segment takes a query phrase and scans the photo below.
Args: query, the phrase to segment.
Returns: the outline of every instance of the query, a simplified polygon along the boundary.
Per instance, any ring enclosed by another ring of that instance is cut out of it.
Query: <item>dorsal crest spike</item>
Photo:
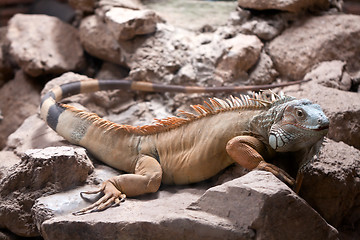
[[[267,92],[253,93],[251,98],[249,95],[241,95],[238,97],[230,96],[224,100],[217,98],[210,98],[201,105],[191,105],[195,112],[195,113],[188,112],[181,110],[178,111],[182,117],[169,117],[162,119],[154,119],[153,124],[141,126],[122,125],[110,122],[101,118],[96,114],[80,110],[68,105],[63,104],[68,110],[75,112],[77,116],[90,122],[98,126],[106,131],[120,131],[128,134],[147,135],[155,134],[171,130],[200,119],[206,117],[228,111],[236,111],[250,109],[268,109],[274,106],[294,99],[294,98],[281,94],[279,95],[271,91]]]

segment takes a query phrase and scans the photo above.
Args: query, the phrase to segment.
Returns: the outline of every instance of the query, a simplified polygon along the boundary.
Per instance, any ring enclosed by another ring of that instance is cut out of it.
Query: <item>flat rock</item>
[[[359,227],[360,213],[359,201],[360,197],[360,180],[358,176],[360,175],[360,151],[341,142],[335,142],[327,138],[315,161],[309,164],[305,171],[302,189],[301,196],[331,224],[337,228],[342,224],[354,230]]]
[[[329,1],[325,0],[264,0],[238,0],[238,5],[243,8],[246,8],[258,10],[279,10],[293,12],[299,12],[303,10],[317,8],[323,9],[327,9],[329,6]]]
[[[13,80],[7,82],[0,90],[0,108],[2,112],[3,119],[0,125],[0,150],[4,147],[7,140],[7,137],[17,129],[27,117],[37,112],[40,101],[40,89],[35,85],[33,80],[25,75],[22,71],[18,71],[15,76]]]
[[[53,203],[60,199],[67,199],[72,202],[73,197],[57,194],[40,199],[36,207],[36,212],[48,213],[51,218],[41,223],[41,234],[46,239],[95,239],[99,238],[106,239],[251,239],[301,239],[336,239],[337,231],[329,225],[301,199],[270,173],[259,171],[254,171],[242,177],[209,189],[205,193],[206,183],[196,184],[192,187],[170,186],[162,187],[158,193],[127,200],[118,207],[108,209],[102,212],[97,212],[80,216],[74,216],[65,212],[60,213],[53,210],[59,209]],[[277,231],[273,231],[275,221]],[[299,229],[307,229],[307,231],[295,231]],[[59,205],[66,206],[65,202]],[[67,212],[74,211],[68,208]]]
[[[51,147],[43,149],[32,149],[27,151],[22,158],[21,163],[12,168],[6,176],[1,179],[0,190],[0,228],[5,228],[18,235],[27,237],[38,236],[39,233],[32,218],[31,209],[36,199],[44,195],[66,190],[85,182],[89,174],[93,169],[93,165],[87,157],[83,148],[61,147]]]
[[[43,15],[33,15],[17,14],[9,21],[7,37],[10,43],[10,53],[14,58],[19,66],[28,74],[35,77],[45,74],[57,74],[72,70],[77,70],[84,66],[84,61],[83,50],[80,43],[77,31],[75,28],[65,23],[54,17]]]
[[[360,16],[340,14],[336,15],[316,16],[308,18],[295,24],[291,27],[285,30],[282,34],[271,41],[268,47],[268,51],[277,69],[282,76],[292,79],[300,79],[315,65],[320,62],[334,60],[342,60],[347,62],[349,68],[358,69],[360,60],[360,44],[358,40],[360,37],[360,25],[356,23],[360,21]]]
[[[113,35],[115,39],[119,41],[124,40],[129,40],[133,38],[138,35],[150,34],[155,32],[157,23],[161,21],[161,19],[154,11],[146,9],[144,10],[135,10],[124,8],[114,7],[105,13],[105,20],[108,28]]]
[[[306,98],[320,105],[330,120],[330,128],[327,136],[336,141],[342,141],[350,145],[360,149],[360,94],[354,92],[344,91],[337,89],[326,87],[313,81],[311,81],[298,86],[293,86],[285,87],[283,90],[285,94],[299,98]]]

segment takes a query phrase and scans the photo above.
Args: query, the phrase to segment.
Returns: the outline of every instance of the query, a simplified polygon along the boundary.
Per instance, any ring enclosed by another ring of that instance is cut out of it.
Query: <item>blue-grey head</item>
[[[284,103],[284,108],[279,112],[273,125],[271,126],[269,134],[269,143],[272,148],[278,152],[287,152],[296,151],[311,146],[321,139],[327,134],[329,127],[329,120],[326,116],[321,108],[318,104],[314,104],[310,101],[306,99],[299,100],[294,100]]]

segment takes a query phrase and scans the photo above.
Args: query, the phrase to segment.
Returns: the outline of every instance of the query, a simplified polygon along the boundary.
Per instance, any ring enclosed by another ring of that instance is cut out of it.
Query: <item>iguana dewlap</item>
[[[58,103],[61,99],[74,94],[119,88],[131,89],[131,83],[127,81],[110,81],[90,80],[70,83],[55,87],[43,97],[41,104],[41,116],[51,128],[70,142],[84,147],[101,161],[115,168],[130,173],[114,177],[104,183],[98,192],[103,191],[105,196],[89,207],[77,212],[82,213],[97,210],[101,210],[113,204],[118,204],[125,196],[135,196],[147,193],[156,192],[162,182],[166,184],[187,184],[201,181],[210,178],[228,166],[235,162],[248,169],[261,169],[269,171],[290,185],[294,185],[294,180],[282,170],[264,161],[268,155],[275,151],[282,152],[295,151],[312,145],[322,138],[328,131],[329,121],[319,106],[304,99],[298,100],[292,97],[273,94],[269,97],[263,93],[252,96],[242,95],[238,98],[231,97],[225,100],[212,98],[203,105],[192,106],[196,114],[180,111],[181,117],[174,117],[158,120],[153,124],[140,127],[116,124],[105,120],[92,113],[80,110],[68,105]],[[148,83],[140,90],[153,90]]]

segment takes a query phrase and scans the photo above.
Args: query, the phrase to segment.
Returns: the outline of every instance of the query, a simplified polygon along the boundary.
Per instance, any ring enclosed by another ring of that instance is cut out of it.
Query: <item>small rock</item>
[[[3,119],[0,125],[0,149],[2,149],[5,145],[7,137],[17,129],[27,117],[37,112],[40,101],[40,89],[34,84],[33,80],[25,75],[22,71],[18,71],[16,74],[14,79],[6,83],[0,90],[0,108],[2,111]]]
[[[66,190],[85,182],[88,175],[93,170],[93,166],[90,160],[88,159],[84,149],[80,148],[75,149],[71,147],[52,147],[44,149],[34,149],[28,150],[22,158],[21,163],[14,168],[1,180],[0,187],[0,228],[5,228],[18,235],[26,237],[38,236],[39,234],[31,214],[31,209],[36,199],[44,195]]]
[[[316,8],[325,9],[329,8],[329,1],[327,0],[316,0],[312,1],[306,0],[265,0],[267,1],[259,0],[238,0],[238,5],[243,8],[259,10],[279,10],[293,12],[299,12],[308,9],[312,9]]]
[[[257,61],[260,55],[263,45],[263,43],[255,36],[240,34],[235,37],[230,39],[226,39],[222,44],[224,44],[224,52],[220,57],[217,62],[216,69],[219,74],[227,79],[235,79],[243,76],[245,72],[253,66]]]
[[[10,53],[14,58],[19,66],[28,74],[35,77],[45,74],[57,74],[72,70],[78,70],[84,66],[84,61],[83,50],[80,43],[76,29],[54,17],[43,15],[33,15],[17,14],[9,21],[7,38],[10,42]]]
[[[302,189],[300,194],[308,203],[324,217],[326,221],[336,227],[342,225],[353,226],[353,228],[359,227],[360,216],[359,214],[360,208],[358,200],[360,199],[360,181],[359,177],[360,173],[360,151],[341,142],[335,142],[327,138],[318,154],[318,158],[305,169],[304,178]]]
[[[108,29],[105,23],[96,15],[92,15],[87,17],[82,20],[79,29],[79,34],[81,43],[86,51],[91,55],[101,59],[107,61],[117,64],[124,64],[122,58],[122,51],[120,46],[111,33]]]
[[[106,25],[117,41],[128,40],[133,38],[138,35],[143,35],[152,33],[156,31],[156,24],[160,21],[160,17],[152,10],[135,10],[115,7],[106,12],[105,17]]]
[[[254,67],[249,76],[249,79],[250,83],[256,85],[269,84],[273,82],[279,74],[276,70],[275,71],[274,65],[270,57],[264,52],[266,51],[262,51],[260,55],[260,57],[257,63]]]
[[[349,69],[359,69],[360,57],[360,44],[358,40],[360,37],[360,25],[356,23],[360,21],[360,16],[340,14],[341,15],[331,15],[311,17],[304,20],[285,30],[282,34],[271,41],[268,47],[268,53],[272,58],[277,69],[282,76],[292,79],[302,79],[305,74],[315,65],[323,61],[338,60],[346,61]]]
[[[304,79],[311,79],[322,85],[326,87],[334,88],[346,91],[349,91],[351,87],[351,79],[349,74],[345,72],[346,62],[342,61],[334,60],[332,61],[322,62],[316,66],[315,66],[313,70],[305,75]]]

